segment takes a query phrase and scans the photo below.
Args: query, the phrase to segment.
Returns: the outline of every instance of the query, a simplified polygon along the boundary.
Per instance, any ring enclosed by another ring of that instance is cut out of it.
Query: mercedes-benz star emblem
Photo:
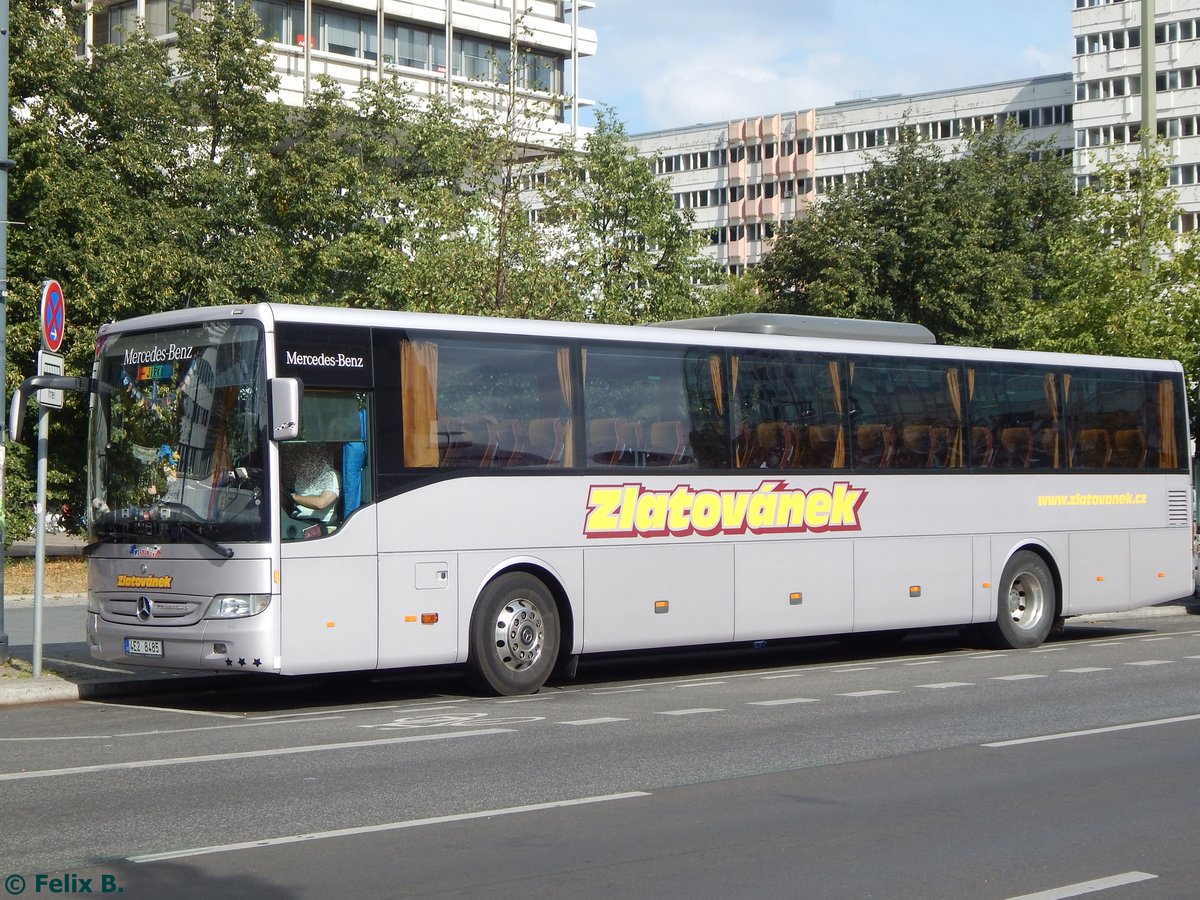
[[[153,601],[147,596],[143,596],[138,597],[136,609],[139,620],[143,621],[147,621],[153,616],[154,606]]]

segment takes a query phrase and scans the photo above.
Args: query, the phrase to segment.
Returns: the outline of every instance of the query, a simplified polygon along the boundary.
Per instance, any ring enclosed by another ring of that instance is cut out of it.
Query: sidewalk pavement
[[[243,673],[209,673],[124,665],[91,659],[86,641],[47,644],[43,648],[43,675],[37,679],[30,676],[32,646],[13,646],[10,653],[24,674],[0,674],[0,706],[55,701],[139,696],[174,691],[213,689],[221,678],[230,684],[257,676]],[[1130,619],[1167,616],[1200,615],[1200,599],[1188,598],[1128,611],[1079,617],[1071,621],[1079,623],[1106,623]],[[81,619],[86,600],[83,595],[44,597],[44,604],[58,606],[79,606]],[[6,602],[32,600],[26,597],[7,597]]]
[[[245,673],[213,673],[127,665],[96,660],[91,657],[86,641],[44,642],[42,650],[42,676],[32,677],[32,645],[10,645],[10,654],[15,666],[0,668],[0,706],[68,700],[97,699],[156,694],[168,691],[205,689],[214,686],[217,679],[246,680]],[[78,607],[81,633],[87,600],[84,594],[47,596],[43,597],[43,607]],[[8,595],[4,600],[9,611],[19,607],[32,608],[33,596]]]

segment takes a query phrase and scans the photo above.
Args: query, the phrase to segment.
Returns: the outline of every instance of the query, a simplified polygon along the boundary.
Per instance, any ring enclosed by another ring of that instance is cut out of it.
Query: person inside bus
[[[285,468],[291,479],[290,499],[295,509],[294,516],[314,519],[330,525],[334,520],[339,492],[338,478],[319,446],[310,444],[299,444],[294,446]],[[286,476],[284,483],[288,483]]]

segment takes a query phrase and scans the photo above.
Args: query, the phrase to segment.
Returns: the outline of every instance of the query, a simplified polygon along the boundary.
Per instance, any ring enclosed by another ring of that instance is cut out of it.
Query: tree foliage
[[[91,370],[92,336],[104,321],[177,308],[266,301],[548,318],[641,321],[689,311],[692,280],[706,273],[687,222],[674,210],[670,194],[623,143],[623,130],[607,118],[583,151],[561,154],[561,173],[544,196],[533,188],[538,174],[560,169],[559,155],[537,150],[546,140],[535,132],[546,103],[531,107],[516,93],[465,92],[452,103],[410,96],[397,80],[369,81],[350,97],[332,81],[316,79],[303,108],[288,108],[280,100],[269,46],[258,41],[261,24],[248,3],[206,0],[197,15],[179,17],[173,49],[141,31],[76,56],[80,12],[49,0],[24,0],[12,8],[8,393],[31,372],[39,336],[38,300],[40,281],[56,277],[69,302],[66,346],[68,373]],[[77,504],[84,500],[84,404],[70,397],[67,410],[52,417],[51,496]],[[27,532],[32,455],[17,447],[8,455],[8,539]]]
[[[899,140],[870,164],[862,177],[837,187],[804,216],[785,228],[754,277],[775,308],[788,312],[897,320],[927,325],[943,342],[1011,345],[1016,341],[1023,308],[1044,281],[1051,236],[1071,219],[1076,205],[1066,161],[1039,145],[1026,145],[1015,128],[988,128],[967,138],[962,156],[948,159],[937,144],[921,140],[913,128],[901,127]]]
[[[1051,263],[1045,296],[1032,306],[1022,328],[1025,343],[1041,349],[1116,355],[1176,358],[1184,363],[1195,384],[1197,373],[1197,342],[1200,338],[1200,295],[1197,290],[1200,273],[1200,249],[1191,234],[1178,236],[1171,226],[1179,211],[1177,194],[1168,187],[1168,157],[1165,148],[1159,144],[1146,154],[1097,163],[1095,178],[1080,194],[1080,211],[1067,228],[1057,233],[1050,249]]]

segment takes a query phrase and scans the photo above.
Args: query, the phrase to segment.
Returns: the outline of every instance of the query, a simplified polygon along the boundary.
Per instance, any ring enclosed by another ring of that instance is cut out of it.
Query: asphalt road
[[[487,894],[546,897],[964,897],[1075,896],[1088,889],[1104,899],[1195,896],[1200,704],[1200,618],[1181,616],[1068,627],[1066,639],[1032,651],[982,652],[949,635],[908,639],[887,657],[815,641],[744,650],[615,658],[585,663],[576,682],[527,698],[478,699],[464,695],[462,681],[444,671],[283,682],[122,702],[78,702],[5,709],[0,732],[1,877],[23,879],[25,895],[69,876],[129,897],[477,897]]]

